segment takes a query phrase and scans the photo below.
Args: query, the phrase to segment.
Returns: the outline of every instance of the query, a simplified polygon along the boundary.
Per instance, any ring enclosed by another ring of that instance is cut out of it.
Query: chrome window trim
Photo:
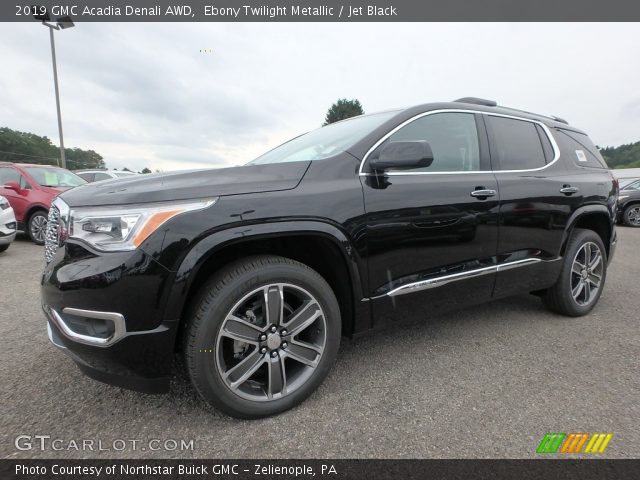
[[[360,164],[358,172],[359,176],[376,176],[376,174],[363,172],[364,166],[370,154],[387,139],[396,132],[405,126],[420,118],[430,115],[441,113],[458,113],[477,114],[507,118],[529,122],[535,124],[540,125],[543,130],[549,139],[554,151],[554,156],[553,160],[542,167],[532,169],[510,170],[493,170],[461,171],[429,172],[385,172],[386,176],[434,175],[460,174],[505,173],[523,173],[540,171],[550,167],[558,161],[560,157],[560,150],[549,128],[542,122],[535,120],[517,116],[476,110],[454,109],[440,109],[421,113],[414,116],[397,126],[386,134],[379,140],[368,150]]]
[[[478,276],[490,274],[511,269],[535,264],[544,260],[537,258],[529,258],[476,269],[465,272],[461,272],[428,279],[399,286],[391,290],[385,294],[375,298],[386,296],[392,297],[439,287],[452,282],[466,279]]]

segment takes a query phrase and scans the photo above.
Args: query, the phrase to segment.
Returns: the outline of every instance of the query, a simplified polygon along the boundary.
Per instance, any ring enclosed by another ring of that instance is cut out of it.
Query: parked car
[[[135,172],[126,171],[126,170],[121,171],[115,170],[78,170],[74,172],[89,183],[99,181],[112,179],[119,178],[128,178],[139,174]]]
[[[16,234],[16,222],[14,212],[6,197],[0,196],[0,253],[6,251],[9,247],[11,243],[15,238]]]
[[[622,221],[626,225],[632,227],[640,227],[640,178],[625,185],[621,188],[618,199],[618,203],[619,221]]]
[[[604,288],[608,263],[614,255],[617,184],[589,136],[562,120],[497,106],[495,102],[467,97],[451,103],[436,103],[356,117],[303,134],[241,167],[123,179],[114,190],[112,183],[94,184],[60,194],[51,207],[42,281],[42,301],[52,342],[69,354],[89,377],[117,385],[154,393],[168,391],[175,351],[184,356],[187,373],[200,396],[225,413],[247,419],[268,416],[296,406],[318,387],[334,363],[342,335],[354,335],[407,319],[423,319],[448,310],[527,292],[540,296],[551,310],[567,316],[582,316],[593,310]]]
[[[76,186],[86,184],[84,180],[66,169],[45,165],[20,164],[0,162],[0,194],[7,198],[15,213],[18,230],[26,231],[33,242],[39,245],[44,244],[48,212],[52,201],[59,193]]]

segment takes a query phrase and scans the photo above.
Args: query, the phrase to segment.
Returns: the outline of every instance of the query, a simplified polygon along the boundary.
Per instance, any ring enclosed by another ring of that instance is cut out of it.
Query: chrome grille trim
[[[52,260],[59,246],[60,213],[60,211],[54,203],[49,210],[48,221],[45,234],[45,260],[47,264]]]

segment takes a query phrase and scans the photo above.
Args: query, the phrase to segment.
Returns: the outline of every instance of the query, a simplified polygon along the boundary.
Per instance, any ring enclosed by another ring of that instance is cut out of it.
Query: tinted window
[[[19,184],[21,175],[16,169],[10,168],[5,167],[0,169],[0,185],[3,185],[11,181],[15,182]]]
[[[94,180],[95,173],[89,172],[82,172],[77,174],[79,176],[88,182],[93,182]]]
[[[480,161],[478,137],[474,114],[464,113],[440,113],[420,117],[402,128],[389,137],[376,151],[371,157],[375,157],[387,142],[402,141],[427,141],[432,149],[434,160],[431,166],[411,171],[438,171],[442,172],[475,171],[480,170]]]
[[[572,131],[564,130],[560,132],[570,139],[571,156],[576,164],[583,167],[604,168],[608,169],[608,166],[596,146],[591,141],[587,135]]]
[[[623,190],[628,191],[640,191],[640,181],[637,181],[625,186]]]
[[[487,116],[487,121],[493,134],[496,152],[492,152],[497,158],[500,170],[519,170],[540,168],[546,165],[544,150],[534,123],[526,121],[494,116]]]
[[[108,179],[112,179],[114,177],[112,177],[108,174],[100,172],[96,172],[98,173],[95,173],[95,177],[94,181],[99,181]]]

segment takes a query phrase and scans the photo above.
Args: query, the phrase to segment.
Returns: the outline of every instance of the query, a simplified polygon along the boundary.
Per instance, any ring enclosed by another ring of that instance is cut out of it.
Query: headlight
[[[210,199],[179,201],[167,203],[137,204],[139,205],[72,208],[70,212],[68,238],[73,238],[85,241],[97,249],[105,251],[112,251],[133,250],[143,243],[148,237],[165,223],[176,216],[188,212],[205,209],[216,202],[217,198]]]
[[[3,210],[8,209],[10,205],[9,204],[5,197],[0,197],[0,210]]]

